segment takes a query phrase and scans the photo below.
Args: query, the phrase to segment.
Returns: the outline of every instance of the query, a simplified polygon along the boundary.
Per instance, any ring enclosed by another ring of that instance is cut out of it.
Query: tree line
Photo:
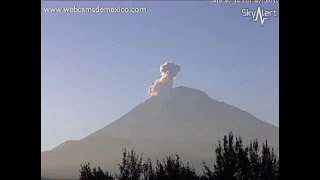
[[[107,171],[103,171],[100,167],[90,167],[90,163],[86,163],[81,165],[79,180],[279,180],[279,161],[272,147],[269,146],[267,140],[262,144],[262,148],[259,147],[258,139],[252,140],[247,147],[243,147],[241,136],[236,136],[235,139],[232,132],[227,135],[225,135],[222,142],[219,140],[215,150],[216,156],[216,161],[213,166],[213,170],[210,169],[204,161],[203,166],[203,172],[201,175],[197,174],[193,166],[188,163],[184,164],[181,161],[178,154],[168,156],[160,162],[158,159],[154,165],[149,158],[144,162],[143,161],[142,154],[138,156],[133,149],[130,151],[123,149],[123,155],[122,162],[119,166],[119,174],[112,174]]]

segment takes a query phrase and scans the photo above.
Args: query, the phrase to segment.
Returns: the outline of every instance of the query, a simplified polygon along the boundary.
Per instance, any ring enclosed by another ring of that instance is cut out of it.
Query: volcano
[[[197,171],[201,171],[203,160],[209,164],[214,162],[214,152],[215,144],[227,134],[232,131],[234,135],[241,135],[244,144],[247,145],[251,140],[256,139],[261,143],[266,140],[273,147],[278,156],[279,142],[279,128],[267,123],[240,109],[231,105],[214,100],[202,91],[182,86],[171,89],[172,90],[158,96],[153,96],[142,103],[117,120],[103,128],[80,140],[76,141],[68,141],[49,151],[41,152],[42,170],[42,175],[46,177],[55,178],[66,178],[70,179],[78,177],[80,165],[88,161],[93,166],[99,166],[103,169],[113,172],[117,172],[119,163],[121,162],[123,148],[131,149],[132,148],[138,153],[142,153],[145,160],[147,157],[161,159],[178,151],[178,153],[182,160],[191,162]]]

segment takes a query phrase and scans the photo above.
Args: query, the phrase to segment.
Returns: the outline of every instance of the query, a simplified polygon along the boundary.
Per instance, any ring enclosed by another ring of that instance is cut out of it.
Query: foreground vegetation
[[[263,142],[261,152],[259,146],[257,139],[252,141],[249,146],[244,147],[240,136],[234,138],[233,134],[224,135],[223,142],[219,142],[215,149],[216,155],[216,161],[212,171],[204,162],[203,175],[198,175],[193,167],[189,163],[183,164],[177,154],[166,157],[162,162],[157,161],[154,166],[149,158],[143,163],[142,155],[137,155],[134,150],[128,151],[124,148],[123,155],[122,164],[119,164],[119,174],[111,174],[107,171],[103,171],[100,167],[91,168],[89,162],[81,166],[80,175],[79,180],[279,180],[279,161],[272,147],[268,146],[267,141]]]

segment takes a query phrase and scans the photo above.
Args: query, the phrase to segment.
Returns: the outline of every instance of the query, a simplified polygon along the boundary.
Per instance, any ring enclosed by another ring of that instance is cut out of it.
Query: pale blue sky
[[[41,150],[48,150],[67,140],[80,139],[116,120],[148,97],[147,88],[155,80],[160,77],[159,65],[167,61],[172,61],[180,65],[182,69],[177,78],[177,86],[182,85],[202,90],[215,99],[238,107],[271,124],[279,126],[279,21],[277,16],[266,21],[264,27],[248,18],[241,17],[241,8],[256,8],[257,4],[232,4],[214,5],[204,1],[198,2],[115,2],[92,1],[88,2],[51,2],[42,2],[42,47],[41,54],[42,62],[41,79],[41,122]],[[148,13],[43,13],[43,7],[72,7],[75,5],[79,7],[147,7]],[[278,9],[278,5],[261,6],[270,9]]]

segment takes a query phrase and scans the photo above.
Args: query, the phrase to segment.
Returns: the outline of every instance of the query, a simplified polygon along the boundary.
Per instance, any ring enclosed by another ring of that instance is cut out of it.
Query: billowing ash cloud
[[[149,88],[149,92],[151,96],[156,96],[173,88],[174,87],[175,79],[175,78],[180,70],[180,66],[174,63],[169,62],[163,63],[165,64],[160,65],[161,78],[155,81]]]

